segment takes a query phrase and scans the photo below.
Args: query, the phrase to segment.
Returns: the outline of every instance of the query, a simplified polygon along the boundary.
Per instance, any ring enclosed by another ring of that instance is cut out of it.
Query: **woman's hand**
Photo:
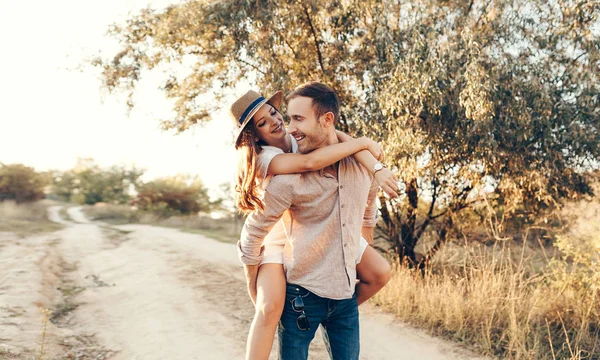
[[[391,198],[398,198],[398,181],[392,171],[386,168],[384,168],[376,172],[374,176],[379,185],[386,194]]]
[[[339,142],[344,142],[348,141],[353,140],[353,138],[347,134],[339,130],[336,130],[336,135],[337,137]]]
[[[382,159],[383,155],[383,148],[379,143],[372,140],[366,137],[361,137],[361,141],[365,142],[365,149],[369,151],[378,161]]]

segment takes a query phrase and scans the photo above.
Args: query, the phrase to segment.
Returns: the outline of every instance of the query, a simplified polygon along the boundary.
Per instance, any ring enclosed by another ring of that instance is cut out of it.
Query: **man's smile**
[[[302,140],[306,137],[305,135],[297,134],[293,135],[293,136],[297,142],[301,141]]]

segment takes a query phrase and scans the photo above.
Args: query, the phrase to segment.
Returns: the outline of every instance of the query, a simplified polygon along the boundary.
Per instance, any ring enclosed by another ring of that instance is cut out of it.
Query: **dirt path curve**
[[[172,229],[140,225],[111,226],[88,221],[78,207],[70,207],[67,212],[71,220],[61,219],[58,208],[50,208],[50,218],[66,226],[63,230],[47,235],[19,240],[10,234],[0,233],[0,358],[32,359],[40,350],[40,328],[38,306],[54,310],[53,321],[47,324],[45,347],[46,359],[175,360],[210,359],[243,359],[245,340],[253,312],[245,290],[242,271],[233,245]],[[361,359],[479,359],[452,344],[432,337],[403,325],[392,317],[370,306],[362,306],[361,311]],[[311,346],[311,359],[327,359],[321,339],[317,337]],[[270,358],[276,359],[276,350]]]

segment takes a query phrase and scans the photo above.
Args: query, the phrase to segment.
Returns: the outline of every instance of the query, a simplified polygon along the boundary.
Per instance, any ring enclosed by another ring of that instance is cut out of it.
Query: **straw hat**
[[[255,91],[250,90],[234,102],[231,106],[230,111],[232,118],[236,124],[235,145],[238,146],[243,131],[254,115],[264,104],[269,103],[278,110],[279,112],[283,97],[283,92],[280,90],[267,99]]]

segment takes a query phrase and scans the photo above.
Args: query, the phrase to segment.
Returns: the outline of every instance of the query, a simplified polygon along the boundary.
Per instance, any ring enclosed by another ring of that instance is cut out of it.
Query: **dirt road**
[[[50,218],[65,225],[64,229],[54,233],[21,239],[10,233],[0,233],[0,359],[37,359],[41,351],[47,359],[173,360],[212,359],[243,359],[245,339],[253,311],[245,290],[242,271],[233,245],[172,229],[140,225],[111,226],[88,221],[78,207],[68,208],[69,220],[61,219],[58,206],[50,209]],[[361,359],[474,359],[478,358],[451,344],[405,326],[371,306],[361,306]],[[311,359],[327,359],[321,338],[317,336],[311,347]],[[47,322],[43,350],[41,313],[38,308],[52,309],[51,321]],[[270,358],[277,358],[275,349]]]

